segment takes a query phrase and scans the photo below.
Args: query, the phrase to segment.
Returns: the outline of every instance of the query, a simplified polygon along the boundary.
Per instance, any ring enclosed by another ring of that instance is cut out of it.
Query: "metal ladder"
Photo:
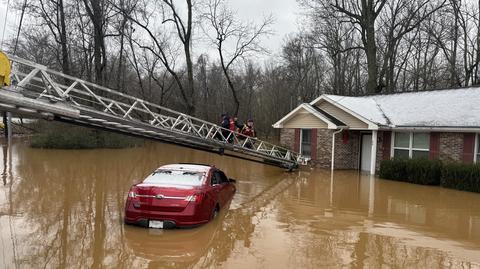
[[[29,115],[35,117],[61,121],[119,132],[193,148],[204,150],[278,166],[290,169],[296,168],[299,163],[305,163],[301,155],[288,149],[223,128],[215,124],[146,101],[93,83],[52,70],[46,67],[14,56],[8,56],[12,63],[12,86],[3,88],[0,92],[0,110]]]

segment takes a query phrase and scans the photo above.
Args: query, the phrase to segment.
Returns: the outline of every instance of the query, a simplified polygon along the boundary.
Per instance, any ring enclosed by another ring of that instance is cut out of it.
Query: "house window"
[[[311,157],[311,129],[302,129],[301,132],[301,145],[300,149],[302,156],[309,158]]]
[[[395,132],[394,135],[393,151],[392,152],[394,158],[405,158],[403,159],[412,158],[429,158],[430,133],[405,132]]]

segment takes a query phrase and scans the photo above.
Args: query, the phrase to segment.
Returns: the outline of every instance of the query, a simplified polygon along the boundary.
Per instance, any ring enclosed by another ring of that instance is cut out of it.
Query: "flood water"
[[[141,148],[114,150],[52,150],[30,149],[25,140],[16,140],[8,151],[3,143],[0,158],[0,268],[439,268],[480,268],[480,194],[381,180],[353,171],[336,171],[332,177],[329,171],[308,169],[290,173],[278,168],[159,143],[149,143]],[[224,210],[216,220],[198,228],[183,230],[154,230],[124,225],[122,220],[125,199],[130,186],[143,178],[159,165],[177,162],[197,162],[214,164],[237,180],[237,192],[228,210]]]

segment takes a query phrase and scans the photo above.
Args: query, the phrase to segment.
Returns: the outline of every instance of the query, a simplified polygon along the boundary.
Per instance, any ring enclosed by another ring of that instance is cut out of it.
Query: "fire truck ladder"
[[[61,121],[94,128],[99,128],[188,147],[268,164],[290,169],[294,169],[304,161],[301,155],[288,149],[223,128],[217,125],[149,102],[99,85],[52,70],[44,66],[13,56],[9,56],[12,66],[12,85],[3,87],[0,93],[0,110],[50,120]]]

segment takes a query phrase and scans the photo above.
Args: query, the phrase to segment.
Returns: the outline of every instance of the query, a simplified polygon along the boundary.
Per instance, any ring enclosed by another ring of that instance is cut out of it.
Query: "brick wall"
[[[348,139],[344,139],[344,134],[340,133],[336,134],[335,141],[335,169],[357,169],[359,164],[360,132],[348,131]],[[318,129],[317,134],[317,160],[310,162],[313,166],[321,168],[330,168],[331,164],[331,154],[333,130]]]
[[[360,140],[361,134],[357,131],[344,131],[344,133],[340,133],[336,135],[335,156],[335,169],[358,169],[359,165],[360,155]],[[344,140],[345,135],[349,138]]]
[[[361,133],[358,131],[348,131],[348,141],[344,143],[344,135],[340,133],[336,135],[335,156],[335,169],[358,169],[359,165],[360,152],[361,148]],[[439,143],[438,158],[443,161],[450,162],[463,162],[464,152],[464,133],[447,133],[443,132],[438,134],[439,138]],[[317,159],[311,161],[311,165],[321,168],[330,168],[331,160],[331,144],[333,130],[317,129]],[[388,148],[384,152],[384,132],[380,131],[378,132],[376,166],[378,172],[381,161],[390,157]],[[295,129],[281,129],[280,136],[280,144],[283,146],[293,150],[295,142]]]
[[[462,162],[463,151],[464,139],[463,141],[464,135],[463,133],[439,133],[439,159],[443,161],[450,162]]]
[[[335,169],[358,169],[360,154],[359,155],[360,147],[360,132],[356,131],[348,131],[348,139],[344,139],[344,133],[337,133],[335,139],[336,140],[335,147]],[[310,160],[310,165],[320,168],[330,168],[331,162],[332,135],[334,131],[325,129],[317,129],[316,160]],[[293,150],[295,141],[295,129],[281,129],[280,134],[280,145]]]
[[[323,129],[318,129],[317,132],[317,156],[316,160],[312,161],[310,165],[321,168],[328,168],[330,167],[331,159],[331,142],[332,132],[331,130]]]
[[[383,140],[385,139],[383,131],[378,131],[377,136],[377,144],[376,163],[376,171],[379,171],[380,164],[382,160],[391,158],[390,157],[390,150],[387,150],[387,152],[384,152],[384,145]],[[391,133],[389,132],[386,133],[391,136]],[[388,149],[390,148],[390,144],[387,148]],[[386,154],[386,156],[383,155]]]
[[[287,129],[284,128],[280,129],[280,144],[281,146],[286,148],[292,150],[294,149],[295,135],[295,129]]]

